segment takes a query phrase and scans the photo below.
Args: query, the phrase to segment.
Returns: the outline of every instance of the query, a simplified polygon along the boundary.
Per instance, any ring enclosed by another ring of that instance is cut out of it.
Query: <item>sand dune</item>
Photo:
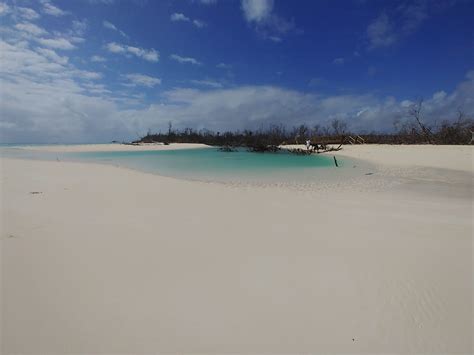
[[[431,353],[472,353],[473,283],[472,147],[347,147],[341,154],[368,159],[373,163],[394,168],[382,178],[398,181],[381,190],[371,190],[369,181],[364,191],[344,189],[294,191],[282,188],[234,187],[218,184],[183,181],[107,166],[92,164],[1,159],[2,353],[83,353],[230,352]]]

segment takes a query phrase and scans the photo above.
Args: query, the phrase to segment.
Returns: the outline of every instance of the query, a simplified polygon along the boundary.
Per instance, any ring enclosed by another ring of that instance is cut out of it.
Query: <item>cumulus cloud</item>
[[[141,74],[126,74],[124,77],[130,82],[126,85],[141,86],[151,88],[157,85],[161,84],[161,79]]]
[[[170,59],[171,59],[180,63],[187,63],[195,65],[201,65],[202,63],[191,57],[184,57],[176,54],[172,54],[171,56],[170,54]]]
[[[142,59],[152,62],[158,62],[159,58],[159,53],[153,48],[149,50],[136,47],[132,46],[124,45],[114,42],[110,42],[105,46],[108,51],[112,53],[121,54],[132,54]]]
[[[2,141],[54,141],[63,134],[67,134],[70,140],[80,139],[81,130],[88,131],[98,122],[97,118],[104,112],[104,107],[113,107],[113,102],[105,101],[97,96],[92,96],[85,85],[91,80],[100,79],[100,73],[82,71],[67,63],[66,58],[58,55],[52,50],[42,48],[30,49],[28,44],[17,42],[13,44],[0,40],[0,50],[2,54],[2,64],[0,68],[0,78],[2,82],[0,89],[1,104],[0,109],[0,129]],[[104,121],[99,126],[103,127]]]

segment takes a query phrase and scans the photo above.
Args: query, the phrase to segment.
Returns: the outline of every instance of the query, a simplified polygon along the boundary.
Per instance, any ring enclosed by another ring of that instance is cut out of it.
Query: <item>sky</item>
[[[364,132],[394,130],[394,123],[406,121],[408,108],[419,99],[423,99],[423,120],[432,124],[455,119],[460,109],[466,116],[474,116],[474,0],[412,0],[408,1],[330,0],[62,0],[0,0],[0,143],[55,143],[104,142],[136,139],[149,131],[166,131],[170,121],[175,128],[209,129],[216,131],[266,128],[273,123],[290,127],[302,124],[323,126],[335,119],[344,120],[353,131]]]

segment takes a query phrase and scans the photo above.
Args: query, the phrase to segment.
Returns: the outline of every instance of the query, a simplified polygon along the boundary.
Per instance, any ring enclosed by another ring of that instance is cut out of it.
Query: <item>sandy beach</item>
[[[473,349],[473,146],[384,146],[346,146],[337,154],[369,161],[380,169],[385,188],[372,189],[369,175],[363,189],[347,187],[296,191],[279,187],[239,187],[174,179],[98,164],[11,159],[1,158],[1,340],[3,353],[225,353],[471,353]],[[115,145],[58,146],[35,148],[61,151],[109,149],[147,149],[151,147]],[[155,145],[153,149],[191,148],[199,145]]]

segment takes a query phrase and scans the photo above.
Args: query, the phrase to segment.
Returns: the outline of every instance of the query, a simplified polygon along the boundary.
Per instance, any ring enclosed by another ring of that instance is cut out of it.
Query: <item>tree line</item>
[[[296,127],[288,128],[283,125],[271,125],[265,128],[254,130],[228,131],[218,132],[205,129],[197,130],[190,128],[175,130],[170,122],[166,132],[149,133],[132,143],[148,143],[161,142],[166,144],[173,143],[200,143],[215,146],[242,147],[250,147],[256,150],[264,147],[288,144],[303,144],[308,140],[315,143],[325,143],[348,142],[347,137],[361,137],[365,143],[382,144],[452,144],[456,145],[471,144],[474,128],[474,120],[466,116],[462,111],[458,111],[456,120],[446,120],[437,125],[431,125],[426,123],[423,118],[423,101],[420,100],[411,106],[408,112],[408,120],[402,121],[398,120],[394,121],[394,129],[392,133],[382,133],[378,132],[366,133],[360,133],[349,130],[346,122],[339,119],[334,119],[327,125],[318,124],[311,126],[303,124]]]

